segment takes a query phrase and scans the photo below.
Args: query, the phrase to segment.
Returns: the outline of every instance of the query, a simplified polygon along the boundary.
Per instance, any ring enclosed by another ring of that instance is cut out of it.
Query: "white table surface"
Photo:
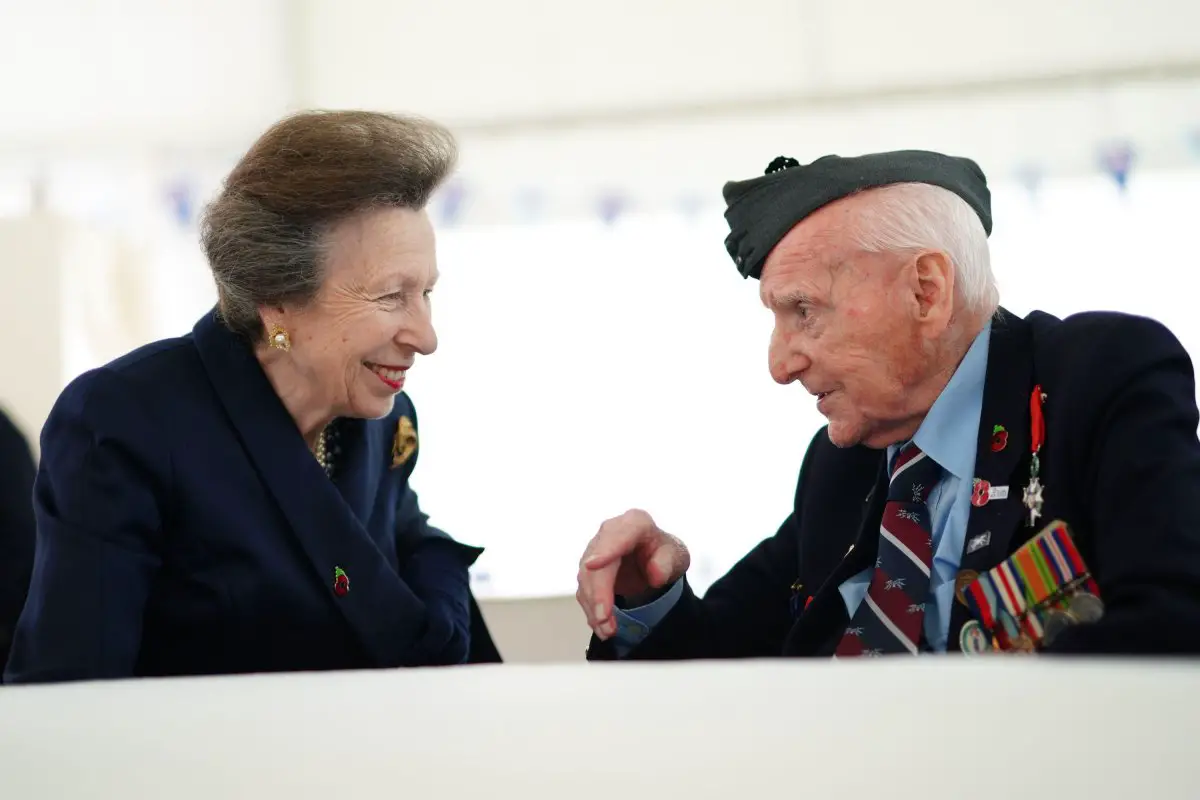
[[[861,662],[701,662],[665,664],[502,665],[445,669],[129,681],[0,688],[0,798],[22,800],[94,798],[452,798],[821,798],[1082,798],[1190,798],[1200,798],[1200,662],[1051,662],[1019,657],[970,661],[947,658]]]

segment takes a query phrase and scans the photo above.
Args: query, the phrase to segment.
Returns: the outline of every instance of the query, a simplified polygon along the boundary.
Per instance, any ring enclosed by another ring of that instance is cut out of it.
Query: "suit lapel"
[[[399,666],[406,645],[416,634],[422,620],[402,612],[413,607],[413,597],[368,534],[358,517],[309,452],[293,421],[267,379],[248,344],[222,326],[212,313],[196,324],[193,334],[205,370],[265,487],[278,506],[312,566],[315,581],[323,587],[379,666]],[[370,461],[372,453],[382,450],[370,435],[354,429],[363,422],[352,421],[346,438],[348,473],[339,480],[352,504],[369,514],[370,477],[379,477],[369,466],[351,466],[357,462]],[[333,591],[335,569],[340,567],[350,579],[350,591],[340,596]],[[358,447],[371,451],[365,456],[355,452]]]
[[[880,523],[888,492],[887,456],[885,450],[879,454],[879,464],[874,485],[862,503],[862,513],[853,543],[840,562],[813,596],[812,602],[793,626],[785,641],[783,651],[785,655],[814,653],[818,655],[830,655],[835,649],[848,622],[848,616],[840,590],[841,583],[873,564],[877,554]]]
[[[381,425],[368,425],[364,419],[344,419],[339,421],[342,452],[341,466],[334,472],[333,481],[350,508],[360,510],[362,515],[368,515],[373,505],[375,493],[386,467],[387,452],[383,442],[384,431]]]
[[[1029,398],[1033,387],[1033,357],[1030,330],[1027,322],[1002,309],[999,316],[993,321],[978,438],[975,471],[975,480],[986,481],[992,492],[998,487],[1007,487],[1007,499],[992,499],[981,505],[972,503],[959,571],[983,572],[998,564],[1009,554],[1014,534],[1022,528],[1025,508],[1022,502],[1023,489],[1028,479],[1030,436]],[[956,600],[951,615],[947,650],[959,651],[958,632],[971,616],[965,606]],[[993,448],[994,428],[1001,425],[1007,434]]]

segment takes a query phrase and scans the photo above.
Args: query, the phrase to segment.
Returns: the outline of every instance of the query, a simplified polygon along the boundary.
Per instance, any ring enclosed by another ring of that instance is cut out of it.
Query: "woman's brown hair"
[[[445,128],[422,118],[363,111],[309,111],[285,118],[268,129],[252,146],[226,178],[221,193],[206,207],[201,223],[202,244],[216,282],[220,316],[229,328],[253,340],[264,335],[258,308],[263,305],[307,302],[315,296],[323,280],[322,249],[324,236],[331,226],[352,215],[382,206],[421,210],[455,165],[457,150],[454,138]]]

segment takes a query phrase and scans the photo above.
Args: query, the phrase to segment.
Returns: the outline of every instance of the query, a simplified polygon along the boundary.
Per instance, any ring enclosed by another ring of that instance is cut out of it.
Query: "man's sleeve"
[[[588,660],[746,658],[778,656],[793,619],[791,612],[791,589],[798,563],[800,530],[798,521],[805,493],[804,489],[815,453],[820,450],[819,440],[828,435],[823,427],[809,443],[799,475],[793,513],[786,518],[774,535],[763,540],[709,588],[703,599],[696,596],[685,576],[659,600],[640,609],[625,609],[626,620],[618,614],[618,635],[604,641],[593,635],[587,654]],[[620,632],[623,621],[628,630]]]
[[[1078,440],[1070,442],[1069,463],[1079,465],[1079,480],[1090,508],[1090,523],[1079,545],[1100,587],[1107,611],[1098,623],[1073,627],[1060,635],[1046,652],[1135,655],[1200,653],[1200,441],[1197,437],[1198,415],[1192,361],[1178,340],[1163,326],[1149,319],[1095,315],[1097,331],[1084,331],[1090,338],[1079,379],[1098,402],[1070,411],[1085,416]]]

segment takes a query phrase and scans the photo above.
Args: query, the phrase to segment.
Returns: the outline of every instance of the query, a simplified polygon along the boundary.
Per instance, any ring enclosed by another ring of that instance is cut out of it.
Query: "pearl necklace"
[[[313,451],[315,458],[328,477],[332,477],[334,466],[334,456],[337,449],[330,446],[329,424],[321,430],[317,438]]]

